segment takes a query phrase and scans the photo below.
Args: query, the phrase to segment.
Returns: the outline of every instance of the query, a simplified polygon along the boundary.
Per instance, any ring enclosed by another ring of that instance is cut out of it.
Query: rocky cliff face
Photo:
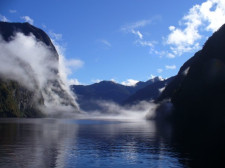
[[[170,98],[173,105],[175,109],[173,113],[174,118],[182,121],[186,121],[219,120],[225,120],[225,105],[224,107],[225,99],[225,25],[224,25],[208,39],[203,48],[203,49],[198,52],[189,60],[182,66],[179,72],[175,78],[167,87],[160,98],[160,101],[166,98]]]
[[[43,31],[27,23],[12,23],[0,22],[0,51],[1,49],[0,58],[0,93],[1,91],[0,99],[1,103],[0,107],[1,117],[29,117],[40,116],[42,112],[51,111],[55,111],[58,107],[62,110],[62,106],[73,111],[78,111],[78,107],[73,96],[67,88],[59,73],[59,56],[55,48],[47,34]]]
[[[44,104],[44,100],[42,96],[40,95],[35,95],[38,93],[29,90],[22,86],[17,83],[18,82],[13,81],[5,80],[6,81],[0,80],[0,117],[42,117],[45,115],[41,112],[42,111],[36,107],[45,105]]]

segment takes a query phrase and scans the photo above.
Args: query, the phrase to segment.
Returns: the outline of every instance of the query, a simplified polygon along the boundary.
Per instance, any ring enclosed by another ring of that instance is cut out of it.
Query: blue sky
[[[221,26],[225,21],[225,4],[224,0],[176,0],[165,1],[161,0],[156,1],[146,0],[67,0],[41,0],[37,1],[23,0],[1,0],[0,5],[0,21],[21,22],[27,21],[47,32],[51,37],[63,50],[67,65],[70,70],[68,77],[72,83],[88,84],[102,80],[113,80],[128,85],[134,84],[136,80],[141,81],[145,81],[149,79],[153,76],[160,76],[167,78],[176,74],[184,62],[200,49],[209,36]]]

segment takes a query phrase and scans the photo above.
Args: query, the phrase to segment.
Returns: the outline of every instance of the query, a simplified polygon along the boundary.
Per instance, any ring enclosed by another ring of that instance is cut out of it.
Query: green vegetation
[[[38,98],[38,102],[34,102],[33,98],[35,97],[34,93],[26,89],[21,86],[16,82],[12,81],[6,81],[0,80],[0,117],[40,117],[44,115],[36,108],[36,105],[43,105],[43,98]]]

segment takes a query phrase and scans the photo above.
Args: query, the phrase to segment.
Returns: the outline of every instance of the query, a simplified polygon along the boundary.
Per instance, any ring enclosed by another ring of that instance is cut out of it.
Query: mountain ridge
[[[116,103],[120,105],[125,105],[128,98],[139,90],[155,83],[162,81],[163,80],[159,77],[155,77],[155,78],[149,80],[145,82],[141,81],[137,82],[136,85],[132,86],[128,86],[117,83],[110,81],[103,81],[89,85],[83,86],[85,85],[71,85],[71,90],[75,92],[77,96],[77,100],[82,110],[91,111],[102,109],[101,108],[98,102],[105,101]]]

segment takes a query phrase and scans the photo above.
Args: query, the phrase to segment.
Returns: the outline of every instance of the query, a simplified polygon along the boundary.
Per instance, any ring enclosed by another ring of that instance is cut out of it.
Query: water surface
[[[156,127],[155,123],[151,121],[115,120],[85,120],[51,119],[0,119],[0,168],[14,168],[18,167],[29,168],[43,168],[47,167],[62,168],[123,168],[125,167],[130,168],[165,168],[169,167],[174,168],[188,167],[190,158],[185,154],[176,149],[176,143],[172,142],[170,137],[171,131],[169,127],[161,131]]]

